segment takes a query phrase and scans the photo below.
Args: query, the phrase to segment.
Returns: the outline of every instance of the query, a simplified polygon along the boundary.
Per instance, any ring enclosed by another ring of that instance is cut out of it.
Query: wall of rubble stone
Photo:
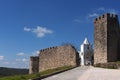
[[[31,56],[30,59],[30,65],[29,70],[29,74],[38,73],[39,71],[39,57],[37,56]]]
[[[79,55],[73,46],[69,45],[64,45],[66,46],[52,47],[45,49],[41,50],[39,56],[39,72],[50,69],[52,69],[64,66],[78,66],[80,62],[79,61]]]

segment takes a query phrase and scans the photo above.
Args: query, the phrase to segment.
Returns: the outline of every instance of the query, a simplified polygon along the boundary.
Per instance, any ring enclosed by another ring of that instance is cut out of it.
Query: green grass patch
[[[111,62],[107,63],[101,63],[94,65],[94,67],[98,67],[110,69],[117,69],[118,66],[117,65],[115,62]]]
[[[115,62],[120,64],[120,61],[117,61]]]
[[[45,76],[58,72],[63,71],[68,69],[75,68],[72,66],[66,66],[62,67],[59,67],[54,69],[50,69],[36,74],[20,75],[12,76],[11,76],[0,78],[0,80],[25,80],[32,79]]]
[[[51,69],[41,72],[40,73],[41,76],[45,76],[51,74],[62,71],[73,68],[72,66],[63,66],[65,67],[60,67],[53,69]]]

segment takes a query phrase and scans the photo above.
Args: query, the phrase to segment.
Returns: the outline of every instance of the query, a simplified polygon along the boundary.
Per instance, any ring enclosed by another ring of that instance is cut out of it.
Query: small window
[[[101,17],[104,18],[104,15]]]
[[[87,48],[89,51],[89,46]]]
[[[80,54],[83,55],[83,52]]]

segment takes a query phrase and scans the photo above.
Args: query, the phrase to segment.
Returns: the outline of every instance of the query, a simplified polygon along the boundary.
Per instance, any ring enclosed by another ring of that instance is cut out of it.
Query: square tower
[[[35,57],[31,56],[30,59],[30,63],[29,74],[38,73],[39,71],[39,57],[37,56],[33,56]]]
[[[117,15],[106,13],[108,14],[105,14],[101,16],[100,17],[95,19],[94,22],[94,64],[103,63],[112,62],[117,61],[118,57],[118,51],[119,53],[118,49],[119,43],[118,45],[119,41],[119,24],[118,17]]]

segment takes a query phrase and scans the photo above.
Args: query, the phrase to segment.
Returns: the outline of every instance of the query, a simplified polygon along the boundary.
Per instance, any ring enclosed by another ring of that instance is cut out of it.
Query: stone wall
[[[64,66],[78,66],[80,62],[79,61],[79,55],[73,46],[69,45],[64,45],[66,46],[52,47],[46,49],[40,50],[39,59],[40,59],[39,62],[39,72],[50,69],[52,69]]]
[[[29,74],[38,73],[39,71],[39,57],[37,56],[33,56],[35,57],[31,56],[30,59],[30,63]]]
[[[118,49],[118,55],[117,58],[118,56],[118,61],[120,61],[120,33],[119,35],[119,41],[117,49]],[[120,29],[119,28],[119,30],[120,30]]]
[[[117,15],[113,15],[109,14],[108,16],[107,25],[108,30],[107,31],[107,39],[108,53],[107,51],[108,55],[107,53],[108,61],[108,62],[112,62],[117,61],[118,52],[119,48],[118,50],[119,38],[119,24]]]
[[[105,14],[101,16],[100,17],[95,19],[94,24],[94,64],[103,63],[112,62],[117,60],[118,53],[118,49],[119,33],[119,23],[117,15],[110,14],[106,13],[108,14]]]
[[[120,63],[118,62],[109,62],[107,63],[100,63],[93,66],[98,67],[105,68],[116,69],[120,69]]]

